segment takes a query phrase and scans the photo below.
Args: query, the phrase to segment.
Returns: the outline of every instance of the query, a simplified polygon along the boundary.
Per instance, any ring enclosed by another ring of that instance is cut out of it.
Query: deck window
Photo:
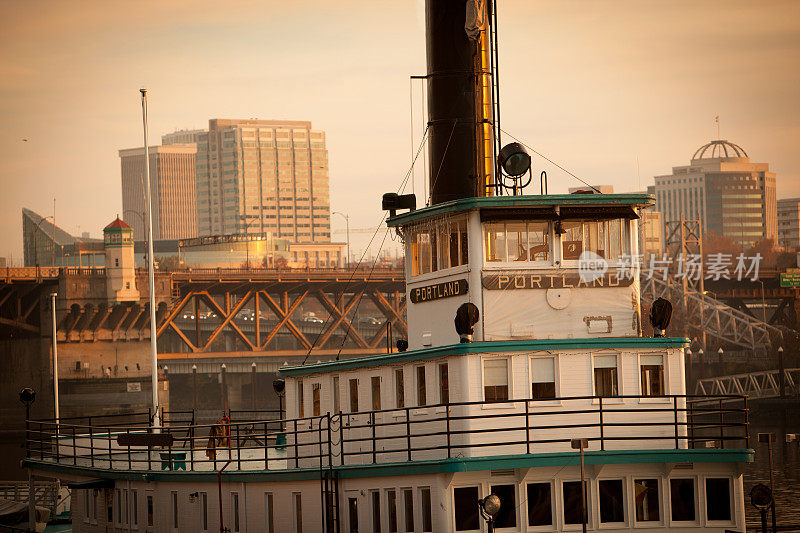
[[[404,508],[405,528],[405,532],[414,532],[414,511],[413,492],[411,488],[403,489]]]
[[[636,479],[634,482],[634,496],[636,508],[636,522],[656,521],[660,521],[660,510],[659,483],[657,479]]]
[[[543,483],[532,483],[527,485],[528,526],[553,526],[552,507],[552,487],[550,482]]]
[[[516,485],[512,484],[505,484],[501,485],[491,485],[491,493],[497,495],[500,499],[502,503],[499,511],[494,518],[496,528],[516,528],[517,524],[516,506]]]
[[[395,382],[396,406],[398,408],[405,408],[404,393],[404,375],[402,367],[394,370]]]
[[[732,521],[731,504],[731,483],[729,478],[706,478],[705,482],[706,492],[706,507],[707,519],[710,521]]]
[[[581,507],[581,481],[571,481],[569,482],[563,482],[562,491],[564,510],[564,524],[582,524]],[[587,516],[587,523],[589,523],[588,516],[588,510],[590,506],[588,498],[588,491],[585,490],[587,484],[584,483],[585,504],[584,508]]]
[[[303,384],[302,380],[297,380],[297,389],[299,414],[299,418],[303,418],[305,416]]]
[[[131,490],[131,518],[133,526],[138,526],[138,490]]]
[[[203,531],[208,531],[208,497],[207,492],[200,492],[201,502],[201,526]]]
[[[532,391],[532,399],[552,399],[556,398],[555,369],[555,358],[551,356],[537,357],[531,359]]]
[[[333,380],[333,406],[335,414],[341,413],[341,395],[339,377],[334,375]]]
[[[302,497],[301,493],[293,493],[292,502],[293,500],[294,529],[294,533],[302,533]]]
[[[420,366],[416,368],[417,372],[417,406],[423,406],[427,405],[426,382],[426,366]]]
[[[487,402],[507,401],[509,397],[508,384],[508,360],[504,358],[484,359],[484,371],[483,375],[484,385],[484,400]]]
[[[433,531],[432,526],[432,515],[431,492],[430,487],[419,488],[421,497],[422,517],[422,529],[423,533],[429,533]]]
[[[562,246],[563,260],[578,260],[583,252],[590,251],[608,260],[619,260],[630,253],[629,225],[627,221],[620,219],[597,221],[568,220],[561,223],[566,233],[562,235]]]
[[[357,377],[349,380],[349,388],[350,410],[351,413],[356,413],[359,411],[358,394],[358,381]]]
[[[146,495],[147,521],[147,526],[154,526],[154,501],[152,495]],[[96,519],[96,514],[95,517]]]
[[[381,520],[380,497],[380,492],[376,491],[371,492],[372,518],[372,527],[373,533],[381,533]]]
[[[441,404],[446,404],[450,402],[449,391],[449,380],[448,363],[443,363],[438,365],[439,379],[439,399]]]
[[[381,376],[372,376],[371,381],[372,410],[377,411],[381,410]]]
[[[453,497],[454,501],[455,531],[472,531],[480,529],[479,512],[477,502],[480,497],[479,489],[476,485],[475,487],[460,487],[454,488]]]
[[[233,532],[240,532],[240,521],[239,498],[239,494],[235,492],[231,492],[231,510],[233,517]]]
[[[685,479],[670,479],[670,490],[671,512],[672,521],[696,521],[695,502],[695,481],[691,478]]]
[[[617,355],[598,355],[594,357],[594,375],[595,395],[601,397],[614,397],[619,395],[618,385]]]
[[[550,222],[538,222],[508,221],[510,222],[486,223],[485,228],[485,246],[487,262],[514,262],[531,261],[535,262],[550,261]]]
[[[274,504],[273,493],[265,493],[265,527],[266,533],[275,533],[274,518]]]
[[[411,274],[415,276],[463,265],[468,264],[467,233],[467,222],[465,218],[446,221],[440,221],[435,228],[430,228],[413,230],[409,233],[408,242],[409,255],[411,259]]]
[[[623,481],[620,479],[612,480],[599,480],[598,485],[600,520],[601,523],[618,523],[625,522],[624,494],[623,487]]]
[[[644,396],[663,396],[665,392],[663,355],[641,355],[640,362],[641,394]]]
[[[388,529],[389,533],[397,533],[398,529],[397,520],[397,499],[395,490],[387,490],[387,507]]]
[[[358,512],[358,499],[355,497],[349,497],[348,500],[348,511],[349,533],[358,533],[359,529]]]
[[[178,529],[179,525],[179,520],[178,497],[178,493],[172,490],[171,495],[172,524],[173,529]]]
[[[320,416],[321,406],[321,384],[315,382],[312,386],[312,412],[313,416]]]

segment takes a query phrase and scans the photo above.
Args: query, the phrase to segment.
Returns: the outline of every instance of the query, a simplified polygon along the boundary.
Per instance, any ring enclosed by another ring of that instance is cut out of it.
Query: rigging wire
[[[510,133],[500,127],[500,130],[507,135],[527,148],[540,157],[544,159],[555,166],[587,186],[591,188],[598,193],[602,193],[595,186],[591,185],[573,173],[549,158],[536,150],[532,147]]]

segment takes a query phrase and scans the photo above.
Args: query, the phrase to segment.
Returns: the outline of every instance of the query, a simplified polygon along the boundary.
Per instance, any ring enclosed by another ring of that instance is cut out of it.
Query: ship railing
[[[292,419],[244,420],[207,424],[190,424],[165,417],[165,425],[156,428],[143,421],[122,425],[96,416],[89,425],[66,420],[32,420],[27,423],[27,456],[30,460],[104,469],[140,471],[163,470],[216,471],[230,461],[229,470],[276,470],[493,456],[572,452],[569,441],[581,437],[589,440],[589,451],[714,448],[749,448],[747,397],[739,395],[705,396],[677,395],[655,396],[623,396],[611,397],[586,396],[549,399],[521,399],[498,402],[460,402],[349,413],[338,413]],[[151,446],[141,444],[147,440],[135,435],[153,435]]]

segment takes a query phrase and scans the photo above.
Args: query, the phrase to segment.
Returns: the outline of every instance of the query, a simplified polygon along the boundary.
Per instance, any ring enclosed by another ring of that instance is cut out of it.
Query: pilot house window
[[[613,397],[619,395],[618,388],[617,359],[616,355],[599,355],[594,357],[594,367],[595,395],[601,397]]]
[[[660,396],[664,395],[664,378],[663,355],[642,355],[640,361],[641,387],[641,394],[644,396]]]
[[[490,223],[485,225],[485,246],[487,262],[549,261],[550,222],[506,222]]]
[[[621,219],[600,221],[591,221],[569,220],[563,222],[562,249],[564,260],[578,260],[583,252],[588,251],[593,252],[607,260],[616,259],[621,259],[623,255],[630,255],[629,223]]]
[[[407,237],[412,266],[412,275],[419,275],[468,264],[467,227],[466,218],[458,219],[440,221],[437,225],[410,231]]]
[[[484,361],[484,398],[486,402],[506,401],[509,399],[508,382],[508,359],[488,359]]]

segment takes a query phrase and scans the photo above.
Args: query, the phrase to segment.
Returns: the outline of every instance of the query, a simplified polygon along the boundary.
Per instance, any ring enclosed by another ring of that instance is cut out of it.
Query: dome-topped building
[[[764,238],[776,239],[777,233],[777,208],[774,173],[770,172],[768,163],[752,163],[746,150],[734,142],[719,139],[711,141],[699,147],[692,156],[688,166],[673,167],[671,175],[656,176],[654,190],[657,200],[657,209],[662,212],[665,223],[679,221],[682,214],[685,219],[701,219],[704,232],[711,232],[731,238],[739,246],[749,246]]]

